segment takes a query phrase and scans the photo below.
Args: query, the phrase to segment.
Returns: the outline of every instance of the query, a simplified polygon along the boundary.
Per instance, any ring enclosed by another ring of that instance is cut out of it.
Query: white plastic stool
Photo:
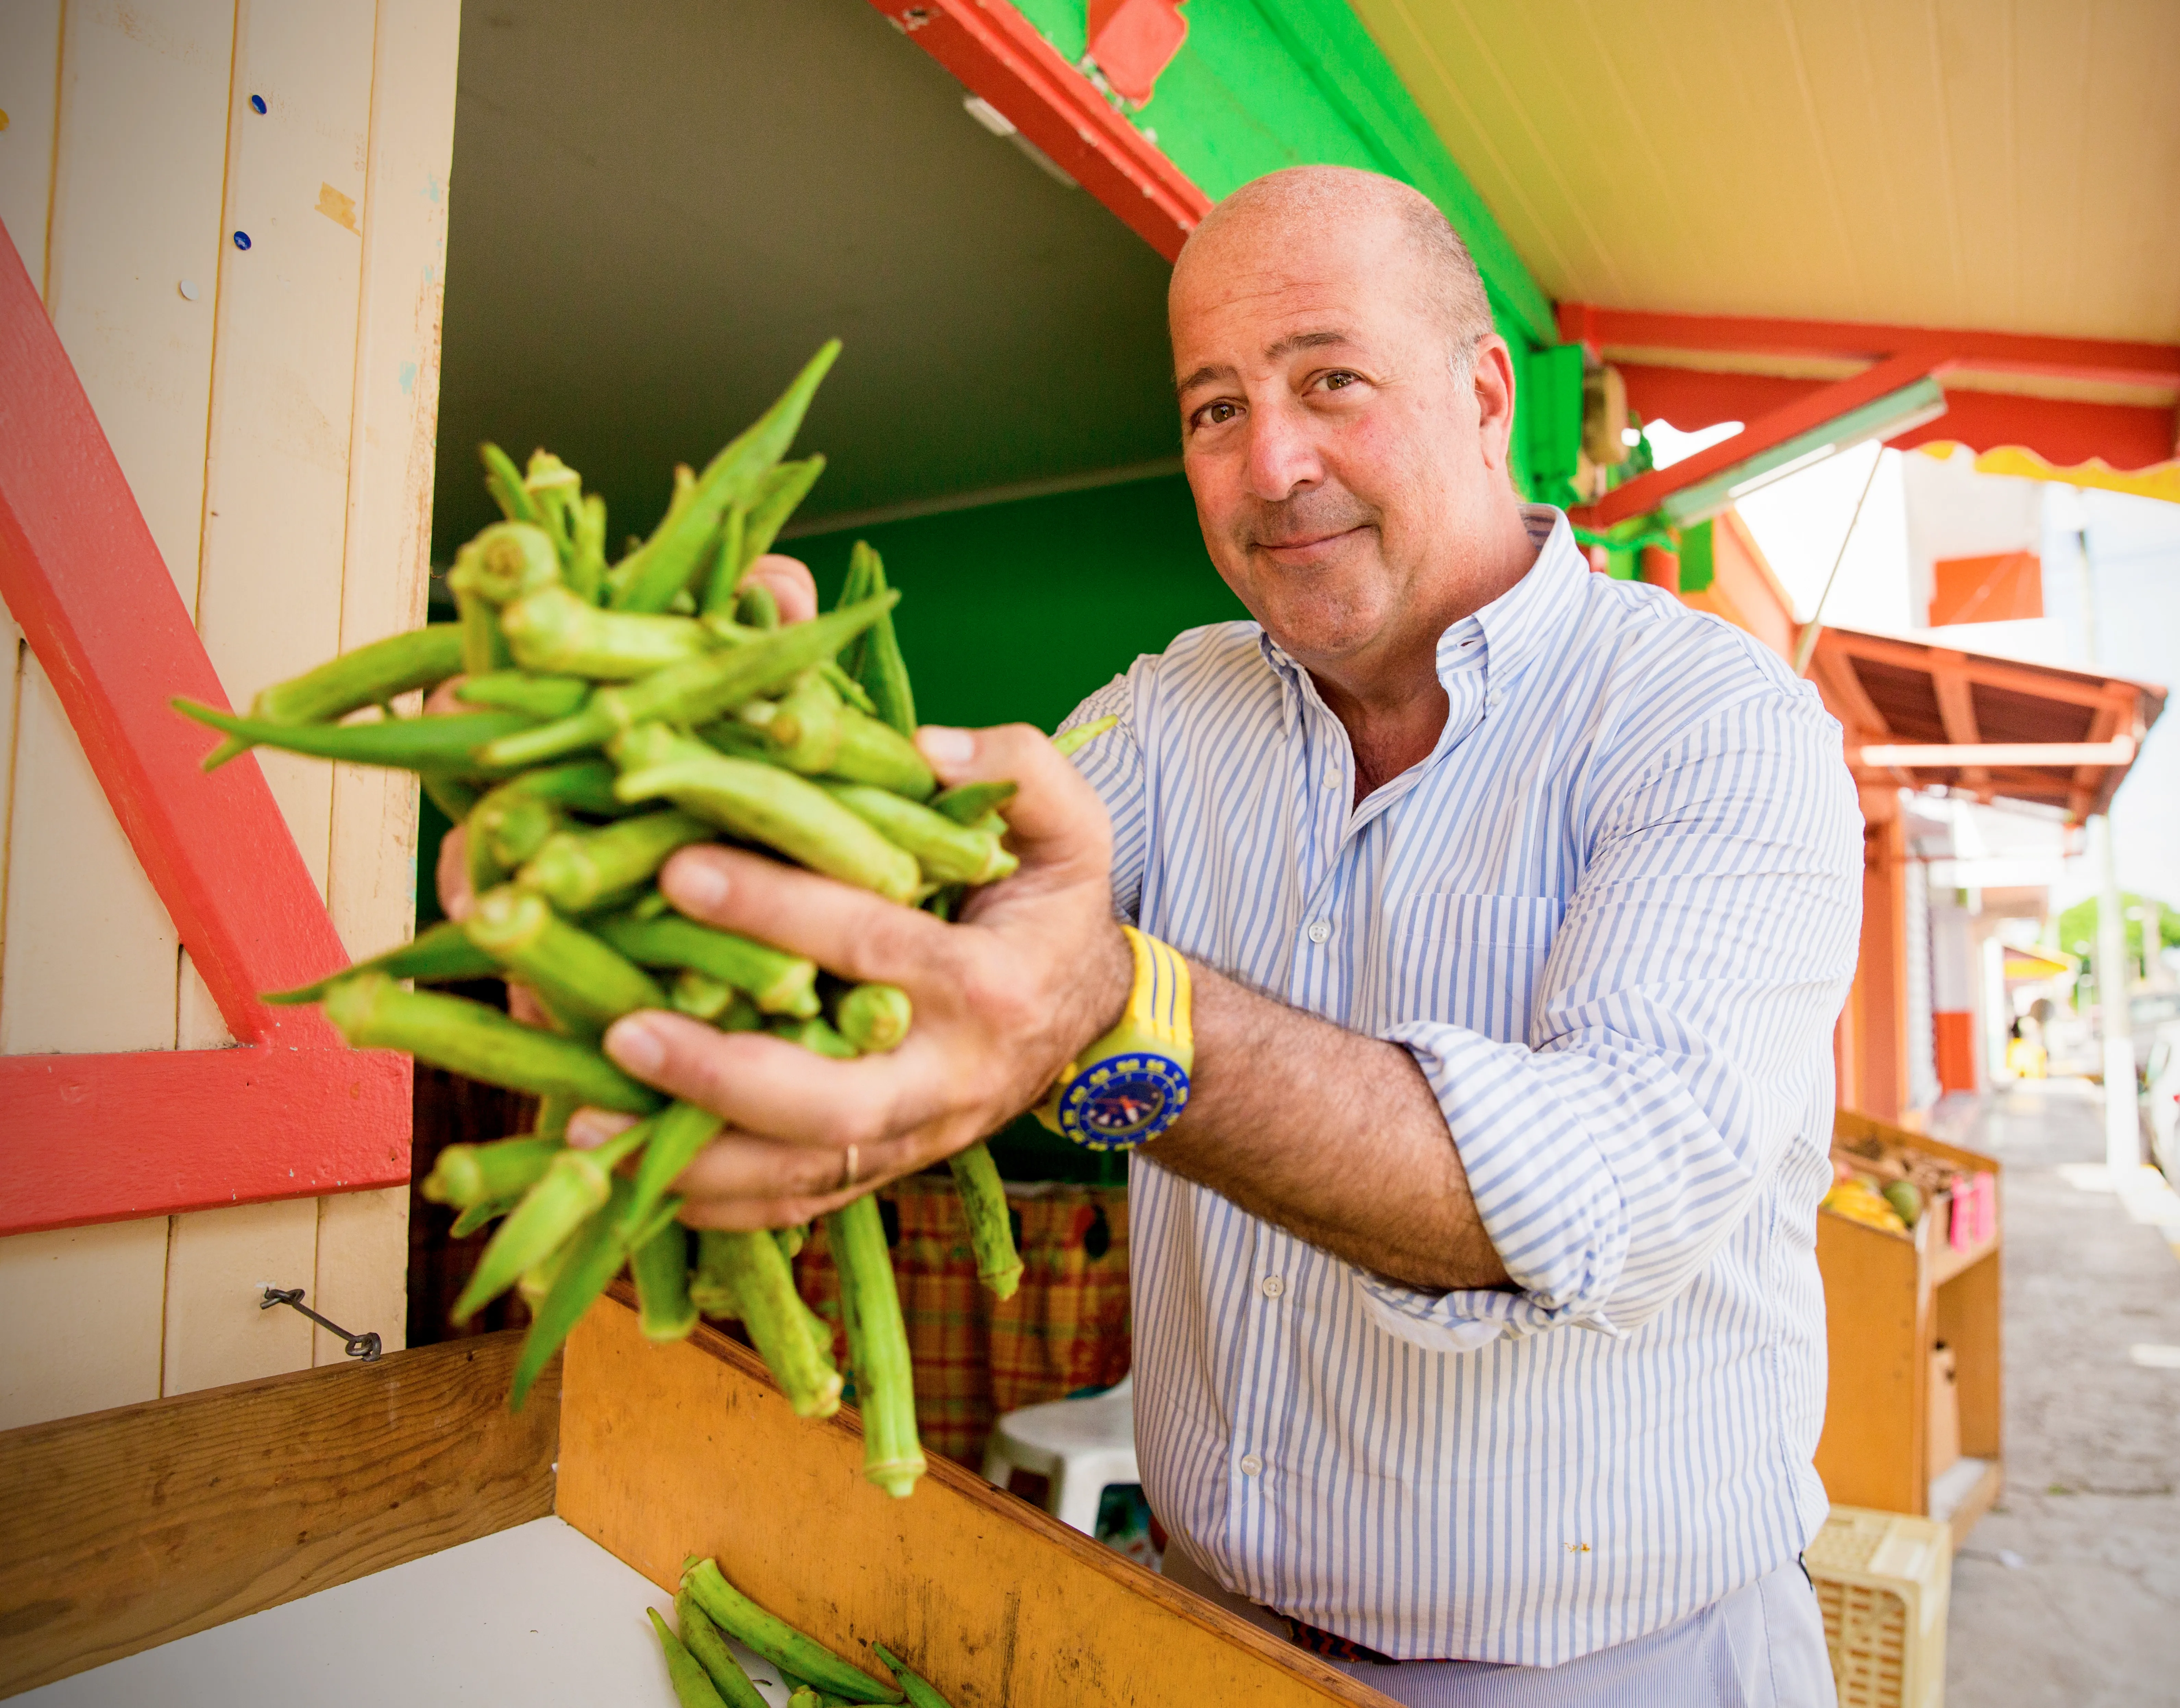
[[[1101,1497],[1107,1486],[1140,1482],[1134,1444],[1131,1376],[1103,1394],[1021,1408],[998,1418],[989,1440],[984,1465],[986,1480],[1005,1489],[1015,1469],[1048,1478],[1047,1511],[1083,1534],[1094,1535]]]

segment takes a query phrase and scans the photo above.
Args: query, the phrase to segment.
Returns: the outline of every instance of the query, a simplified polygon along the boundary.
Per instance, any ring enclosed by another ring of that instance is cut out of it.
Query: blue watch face
[[[1190,1086],[1187,1073],[1169,1057],[1147,1052],[1103,1062],[1076,1078],[1066,1089],[1060,1101],[1060,1122],[1065,1136],[1090,1149],[1131,1149],[1159,1136],[1177,1119],[1188,1097]]]

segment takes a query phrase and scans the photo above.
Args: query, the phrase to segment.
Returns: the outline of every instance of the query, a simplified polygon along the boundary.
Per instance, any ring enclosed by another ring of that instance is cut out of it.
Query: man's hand
[[[662,870],[661,888],[683,914],[803,953],[845,979],[896,983],[910,993],[916,1015],[908,1040],[889,1054],[836,1062],[761,1034],[724,1034],[686,1017],[655,1011],[625,1017],[606,1034],[606,1052],[627,1073],[724,1117],[729,1128],[678,1180],[685,1222],[698,1227],[753,1227],[801,1222],[966,1147],[1039,1099],[1066,1061],[1118,1020],[1132,981],[1132,958],[1110,914],[1110,827],[1097,794],[1033,728],[1013,726],[976,732],[927,727],[918,736],[922,752],[945,783],[1012,778],[1021,790],[1005,809],[1021,868],[1010,879],[973,896],[956,925],[755,854],[711,846],[683,849]],[[596,1142],[625,1121],[585,1111],[570,1130],[573,1143]]]

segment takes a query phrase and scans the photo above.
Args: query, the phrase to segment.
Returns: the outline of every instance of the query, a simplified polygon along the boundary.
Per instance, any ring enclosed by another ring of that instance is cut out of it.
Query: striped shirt
[[[1352,752],[1309,676],[1251,622],[1192,629],[1083,703],[1070,722],[1118,713],[1120,728],[1076,755],[1114,821],[1115,911],[1191,957],[1292,1005],[1411,1051],[1437,1095],[1484,1222],[1517,1290],[1434,1292],[1396,1283],[1323,1252],[1137,1153],[1130,1178],[1137,1452],[1152,1508],[1202,1565],[1232,1591],[1389,1655],[1550,1665],[1661,1628],[1793,1559],[1827,1510],[1811,1461],[1823,1416],[1826,1346],[1814,1210],[1830,1179],[1831,1030],[1857,958],[1862,824],[1837,727],[1811,689],[1748,636],[1653,588],[1593,575],[1557,510],[1530,508],[1539,557],[1515,588],[1442,635],[1435,658],[1451,709],[1432,755],[1355,805]]]

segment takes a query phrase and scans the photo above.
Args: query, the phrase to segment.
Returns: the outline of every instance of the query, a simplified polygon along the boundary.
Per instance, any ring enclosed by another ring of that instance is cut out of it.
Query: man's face
[[[1505,486],[1503,433],[1478,432],[1494,400],[1478,394],[1507,375],[1503,347],[1488,338],[1476,349],[1477,378],[1456,371],[1448,331],[1429,315],[1412,250],[1391,217],[1330,239],[1265,227],[1216,233],[1217,242],[1185,257],[1169,302],[1186,470],[1208,546],[1220,574],[1277,641],[1306,666],[1329,666],[1398,638],[1401,624],[1443,604],[1445,589],[1461,581],[1488,482]]]

